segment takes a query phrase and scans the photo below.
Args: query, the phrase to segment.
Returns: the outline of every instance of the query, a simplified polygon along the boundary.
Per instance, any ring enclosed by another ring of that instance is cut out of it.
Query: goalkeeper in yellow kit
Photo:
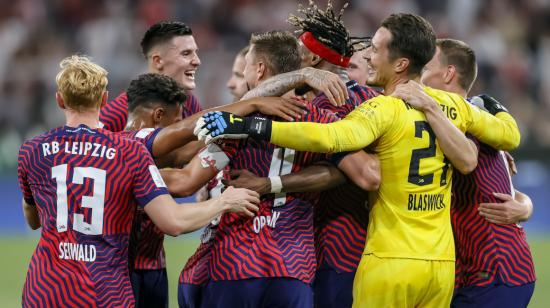
[[[448,307],[453,293],[455,251],[450,219],[450,192],[453,167],[463,173],[471,172],[476,166],[478,156],[475,148],[462,133],[467,131],[483,142],[499,149],[510,150],[518,146],[520,137],[516,123],[501,105],[495,104],[485,106],[493,115],[471,106],[461,96],[425,87],[427,99],[413,107],[397,97],[379,96],[364,103],[342,120],[329,124],[307,123],[281,123],[258,117],[241,118],[227,113],[209,113],[198,122],[195,132],[201,139],[208,141],[220,138],[252,138],[268,140],[279,146],[315,152],[341,152],[361,149],[370,144],[380,160],[382,181],[379,191],[373,194],[366,246],[354,282],[353,307]],[[383,87],[385,95],[391,95],[400,85],[412,80],[418,80],[422,68],[435,54],[435,35],[430,24],[421,17],[411,14],[394,14],[385,19],[373,37],[367,58],[369,66],[368,85]]]

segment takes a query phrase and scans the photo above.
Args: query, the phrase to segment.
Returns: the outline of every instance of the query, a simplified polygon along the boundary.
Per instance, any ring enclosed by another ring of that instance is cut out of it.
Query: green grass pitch
[[[20,307],[22,287],[24,282],[29,260],[38,240],[38,237],[4,237],[0,239],[0,247],[2,247],[2,257],[0,260],[0,271],[1,275],[0,284],[0,305],[3,307]],[[529,307],[536,308],[548,307],[550,300],[550,260],[548,257],[550,254],[550,239],[545,239],[541,237],[534,237],[530,239],[530,243],[535,263],[537,277],[537,281],[534,296],[531,301]],[[170,307],[177,307],[177,283],[179,274],[188,257],[194,252],[198,244],[198,239],[194,236],[183,236],[179,238],[166,238],[166,248],[169,280],[170,286]]]

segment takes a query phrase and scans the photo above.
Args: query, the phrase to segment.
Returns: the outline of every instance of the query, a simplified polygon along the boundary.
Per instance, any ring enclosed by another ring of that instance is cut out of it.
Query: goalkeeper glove
[[[230,113],[224,112],[217,111],[204,114],[197,122],[193,133],[201,140],[208,144],[219,139],[243,139],[249,137],[259,140],[270,140],[271,134],[271,129],[272,121],[268,119],[260,117],[240,117]]]
[[[494,115],[500,112],[508,112],[508,110],[499,102],[494,98],[490,96],[485,94],[480,94],[482,95],[475,96],[470,99],[470,102],[474,105],[484,110],[485,110]]]

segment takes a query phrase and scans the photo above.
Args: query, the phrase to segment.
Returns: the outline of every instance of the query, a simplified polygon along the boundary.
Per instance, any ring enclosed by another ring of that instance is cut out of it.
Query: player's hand
[[[284,119],[288,121],[293,121],[296,119],[300,119],[305,112],[305,102],[294,99],[285,98],[279,97],[261,97],[256,99],[258,100],[257,109],[258,107],[258,112],[267,115],[275,116]]]
[[[517,167],[515,163],[515,161],[512,155],[508,152],[504,152],[506,159],[508,163],[509,170],[511,175],[516,175],[518,171],[517,172]]]
[[[268,178],[259,177],[247,170],[230,170],[229,173],[230,180],[222,179],[222,183],[227,186],[231,186],[239,188],[246,188],[254,191],[262,195],[270,193],[271,188],[271,184]]]
[[[259,209],[258,204],[260,203],[259,194],[251,190],[246,189],[242,188],[236,188],[229,186],[224,191],[220,196],[220,202],[223,204],[224,212],[230,212],[240,214],[244,216],[253,217],[257,213]]]
[[[488,221],[497,224],[514,224],[525,220],[528,215],[528,208],[524,205],[518,202],[509,194],[493,193],[496,198],[503,201],[502,203],[480,203],[478,210],[480,215],[484,217]]]
[[[336,106],[340,106],[344,105],[349,97],[346,85],[337,74],[327,71],[309,67],[301,69],[305,82],[311,87],[315,89],[324,93],[332,104]]]
[[[260,117],[240,117],[230,113],[224,112],[217,111],[213,112],[208,112],[198,119],[193,133],[201,140],[208,144],[216,140],[225,138],[228,139],[244,139],[249,136],[259,140],[269,140],[271,136],[271,120]]]
[[[425,92],[422,86],[418,83],[410,79],[407,83],[397,85],[395,91],[390,95],[401,99],[407,103],[412,107],[418,110],[423,111],[431,104],[438,104],[435,100]]]
[[[480,94],[482,95],[475,96],[470,99],[470,103],[494,115],[500,112],[508,112],[508,110],[498,101],[494,98],[490,96],[485,94]]]

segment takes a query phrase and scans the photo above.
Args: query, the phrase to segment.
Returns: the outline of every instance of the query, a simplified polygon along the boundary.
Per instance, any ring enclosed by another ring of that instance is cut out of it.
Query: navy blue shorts
[[[204,286],[182,283],[178,284],[178,304],[180,308],[196,308],[201,307],[202,294]]]
[[[483,307],[485,308],[500,307],[514,308],[527,307],[534,291],[535,283],[530,283],[519,286],[509,286],[497,282],[496,284],[482,287],[474,286],[470,286],[456,289],[454,293],[451,305],[452,308]]]
[[[317,271],[313,285],[314,295],[314,303],[316,308],[345,307],[351,307],[353,298],[352,293],[353,283],[355,272],[347,273],[348,272],[340,273],[336,272],[334,269],[328,268],[322,268]]]
[[[221,308],[230,307],[289,307],[304,308],[313,307],[313,293],[311,285],[305,283],[296,279],[284,277],[278,278],[256,278],[243,280],[227,281],[211,281],[204,287],[202,301],[202,307],[217,307]]]
[[[140,308],[151,307],[168,307],[168,282],[166,269],[162,269],[160,270],[134,270],[131,274],[131,282],[136,303],[136,307]]]

